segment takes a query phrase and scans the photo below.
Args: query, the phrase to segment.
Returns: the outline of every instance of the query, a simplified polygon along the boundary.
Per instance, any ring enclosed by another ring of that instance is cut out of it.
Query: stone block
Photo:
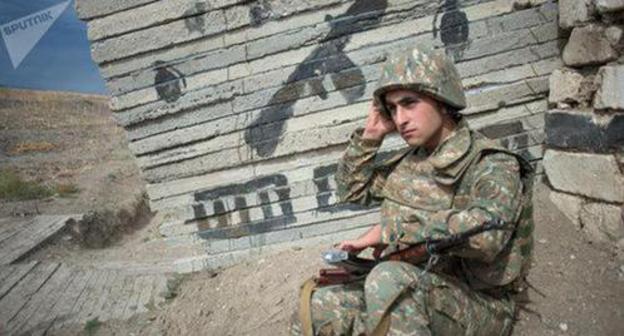
[[[96,0],[77,0],[75,4],[75,8],[79,18],[83,20],[87,20],[96,17],[100,17],[131,8],[143,5],[157,1],[158,0],[110,0],[106,1]]]
[[[546,140],[547,145],[560,148],[587,151],[597,153],[602,153],[616,151],[624,149],[624,114],[617,114],[610,116],[599,117],[586,112],[554,110],[546,114],[545,120]]]
[[[542,0],[513,0],[512,3],[512,8],[516,10],[520,10],[540,5],[541,4],[545,2]]]
[[[549,79],[549,84],[550,90],[548,99],[550,104],[560,107],[565,104],[577,105],[579,104],[586,105],[590,100],[595,89],[592,76],[588,76],[587,78],[578,72],[571,69],[564,68],[553,71]]]
[[[517,10],[529,8],[531,5],[531,0],[513,0],[512,7]]]
[[[603,13],[607,13],[620,11],[624,10],[624,0],[596,0],[595,3],[598,12]]]
[[[601,243],[617,243],[620,239],[624,238],[624,223],[622,219],[622,210],[620,206],[601,203],[588,203],[582,207],[580,214],[581,222],[583,226],[583,230],[592,242]]]
[[[544,156],[543,162],[546,174],[552,186],[557,190],[611,202],[624,202],[624,178],[620,172],[615,158],[611,155],[606,155],[575,153],[571,153],[552,150],[547,150]]]
[[[92,57],[96,63],[105,63],[139,54],[198,39],[224,32],[225,28],[225,16],[222,10],[216,10],[195,17],[200,21],[201,25],[197,24],[197,29],[190,29],[185,22],[179,20],[141,30],[136,31],[101,41],[92,43]]]
[[[536,97],[544,96],[548,91],[548,80],[547,76],[541,76],[509,84],[492,86],[487,88],[479,88],[471,90],[466,93],[467,102],[469,107],[466,111],[466,114],[474,113],[475,109],[479,109],[480,106],[486,106],[493,103],[501,105],[510,104],[519,99],[526,97]]]
[[[90,41],[100,40],[107,37],[119,35],[129,32],[177,20],[183,19],[191,30],[195,22],[192,17],[216,8],[207,5],[205,2],[201,2],[182,0],[171,0],[169,1],[159,1],[131,9],[93,20],[89,22],[88,37]],[[141,17],[141,20],[137,20],[136,17]]]
[[[189,59],[197,55],[204,55],[225,48],[223,36],[219,35],[209,37],[200,39],[195,42],[176,46],[176,48],[162,49],[155,53],[151,53],[136,55],[131,58],[127,58],[110,63],[100,65],[100,72],[103,77],[108,79],[125,76],[132,76],[136,71],[151,68],[153,67],[153,63],[157,60],[161,62],[173,64],[181,60]]]
[[[506,69],[515,65],[520,65],[559,55],[560,53],[557,40],[544,43],[510,51],[491,56],[481,58],[467,61],[459,62],[457,68],[462,78],[471,77],[502,69]]]
[[[592,21],[594,14],[594,8],[591,3],[591,0],[559,0],[559,26],[563,29],[571,29],[575,27],[586,23]]]
[[[563,51],[563,59],[565,64],[569,66],[583,66],[606,63],[613,60],[617,59],[618,54],[607,38],[605,32],[606,28],[597,24],[591,24],[586,26],[574,28],[568,42]]]
[[[577,196],[564,193],[557,192],[551,190],[549,193],[549,198],[553,205],[571,221],[577,229],[581,227],[580,216],[581,207],[583,203],[583,199]]]
[[[608,40],[611,44],[617,51],[621,53],[624,48],[624,26],[610,26],[605,30],[605,34]]]
[[[594,100],[594,108],[599,109],[609,109],[624,110],[624,65],[608,65],[600,68],[597,78],[596,77],[599,88]]]
[[[137,68],[136,70],[127,75],[115,77],[107,81],[107,86],[111,95],[120,95],[132,91],[145,88],[156,85],[156,75],[161,68],[171,72],[177,72],[186,78],[193,75],[229,66],[236,63],[243,61],[245,57],[244,46],[236,46],[234,47],[217,49],[194,57],[189,57],[183,60],[170,63],[165,62],[160,59],[161,54],[153,55],[141,65],[135,63]],[[205,39],[201,40],[192,44],[203,45],[208,43]],[[189,50],[187,55],[192,56],[191,51]],[[136,60],[140,58],[133,58]]]

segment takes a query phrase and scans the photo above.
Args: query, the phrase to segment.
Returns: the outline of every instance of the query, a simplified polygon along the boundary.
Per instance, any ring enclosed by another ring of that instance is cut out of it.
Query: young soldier
[[[380,202],[381,221],[361,237],[339,243],[338,248],[354,253],[373,247],[377,256],[382,250],[397,250],[406,246],[463,232],[493,219],[499,219],[509,224],[510,230],[492,230],[473,236],[467,243],[441,256],[438,263],[428,272],[423,272],[423,265],[414,265],[404,262],[388,261],[378,264],[362,282],[316,288],[312,296],[309,311],[312,323],[293,324],[293,333],[336,335],[509,335],[513,324],[515,307],[510,294],[517,290],[527,268],[532,247],[532,225],[530,201],[530,167],[527,162],[494,142],[471,130],[458,112],[466,106],[461,80],[451,60],[440,51],[418,48],[389,58],[384,66],[365,127],[354,132],[337,171],[338,196],[341,200],[365,204]],[[409,146],[408,150],[379,165],[375,165],[375,157],[384,137],[395,130]]]

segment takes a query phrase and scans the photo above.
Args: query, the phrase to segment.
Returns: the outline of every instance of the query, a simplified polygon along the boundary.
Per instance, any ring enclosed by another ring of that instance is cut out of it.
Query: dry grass
[[[49,188],[33,181],[26,181],[19,177],[18,174],[11,170],[7,169],[2,169],[0,172],[0,199],[11,201],[16,201],[38,199],[46,198],[52,196],[53,191]]]
[[[60,183],[56,185],[55,190],[57,194],[61,197],[68,197],[73,195],[79,192],[80,190],[76,184],[72,183]]]
[[[53,144],[46,141],[40,141],[38,142],[23,142],[19,143],[8,150],[8,154],[12,156],[21,155],[30,153],[45,152],[49,152],[58,147]]]

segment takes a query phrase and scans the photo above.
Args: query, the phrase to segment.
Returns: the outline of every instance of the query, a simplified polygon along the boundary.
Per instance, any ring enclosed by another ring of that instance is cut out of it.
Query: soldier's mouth
[[[415,129],[408,129],[410,130],[405,130],[401,132],[401,136],[404,137],[409,137],[413,135],[417,130]]]

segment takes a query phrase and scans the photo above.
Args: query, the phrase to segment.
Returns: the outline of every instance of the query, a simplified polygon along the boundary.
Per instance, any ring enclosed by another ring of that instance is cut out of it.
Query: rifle
[[[359,256],[340,250],[334,250],[323,253],[323,258],[326,263],[334,267],[321,269],[318,276],[315,280],[318,286],[348,283],[364,279],[373,267],[379,263],[385,261],[404,261],[417,265],[429,260],[425,270],[427,270],[435,264],[439,255],[451,249],[464,244],[473,236],[491,230],[509,230],[506,223],[499,219],[494,219],[460,233],[454,234],[438,239],[434,239],[430,238],[421,243],[413,245],[375,260],[358,257]]]

